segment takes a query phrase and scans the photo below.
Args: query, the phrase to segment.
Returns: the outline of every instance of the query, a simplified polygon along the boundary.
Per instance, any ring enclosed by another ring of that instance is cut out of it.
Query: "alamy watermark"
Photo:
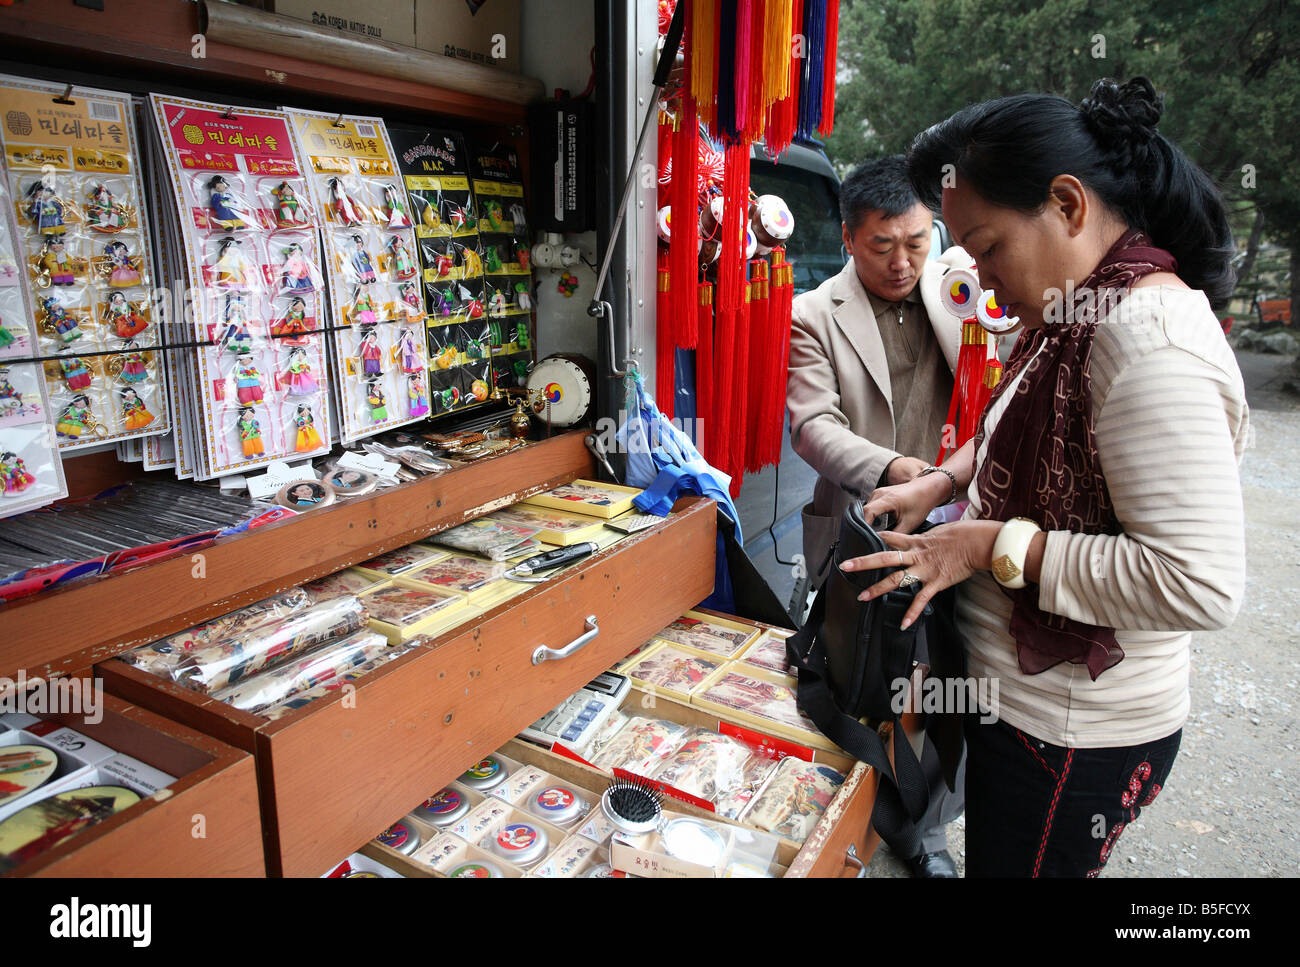
[[[898,677],[891,684],[891,708],[895,715],[910,713],[941,714],[978,714],[981,724],[991,724],[999,720],[999,680],[995,678],[926,678],[915,689],[911,678]]]
[[[103,720],[103,681],[78,678],[47,679],[40,677],[28,677],[24,669],[19,669],[16,680],[0,676],[0,714],[18,713],[36,715],[53,714],[82,716],[84,724],[95,725]]]

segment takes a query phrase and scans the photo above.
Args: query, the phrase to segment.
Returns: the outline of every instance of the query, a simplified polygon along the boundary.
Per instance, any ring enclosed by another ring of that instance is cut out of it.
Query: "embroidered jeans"
[[[1180,745],[1181,731],[1156,741],[1130,747],[1074,749],[1048,744],[1001,721],[983,724],[972,714],[964,722],[967,747],[966,794],[966,876],[971,877],[1094,877],[1099,875],[1125,826],[1137,819],[1141,809],[1154,801],[1167,778]]]

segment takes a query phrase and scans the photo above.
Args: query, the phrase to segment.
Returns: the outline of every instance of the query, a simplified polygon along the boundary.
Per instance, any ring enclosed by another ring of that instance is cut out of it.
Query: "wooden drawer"
[[[713,502],[693,497],[679,502],[674,514],[663,523],[631,537],[464,625],[423,644],[356,682],[354,692],[316,701],[274,722],[240,711],[112,660],[95,666],[110,691],[256,754],[268,872],[290,876],[319,876],[438,788],[460,775],[468,763],[490,752],[710,593],[713,585],[716,512]],[[570,658],[532,663],[538,646],[561,647],[584,634],[586,616],[595,616],[598,634]]]
[[[265,875],[254,759],[249,754],[105,693],[102,721],[88,725],[81,715],[44,714],[39,717],[66,727],[178,778],[173,784],[71,839],[34,857],[9,875],[72,877],[166,875],[189,876],[197,875],[256,876]]]

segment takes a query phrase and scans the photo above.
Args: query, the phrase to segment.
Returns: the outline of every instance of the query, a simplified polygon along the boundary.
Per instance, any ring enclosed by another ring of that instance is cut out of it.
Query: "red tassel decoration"
[[[837,61],[839,0],[828,0],[826,14],[826,27],[825,58],[823,66],[823,75],[821,121],[817,129],[819,134],[826,138],[833,130]]]
[[[708,461],[716,466],[714,439],[716,435],[712,421],[714,390],[713,359],[714,333],[714,289],[712,283],[702,282],[697,285],[697,309],[696,404],[696,426],[695,445]]]
[[[974,317],[962,322],[962,335],[954,381],[954,389],[942,434],[939,454],[935,464],[940,466],[945,458],[974,436],[978,421],[983,409],[981,399],[988,355],[988,335]]]
[[[669,192],[672,220],[676,230],[672,232],[670,246],[672,256],[670,261],[671,275],[675,281],[671,299],[677,345],[683,348],[695,348],[697,343],[696,311],[697,297],[693,283],[698,280],[697,237],[699,195],[697,183],[699,164],[699,131],[697,111],[694,99],[684,93],[681,99],[679,123],[672,142],[672,163],[673,177]],[[686,77],[690,77],[693,66],[692,41],[692,21],[693,5],[687,0],[680,1],[686,3],[684,40]]]
[[[772,381],[773,390],[764,424],[766,439],[762,454],[762,465],[777,464],[781,457],[786,405],[786,387],[788,376],[788,362],[793,292],[793,267],[784,260],[784,248],[778,248],[773,251],[772,277],[774,289],[770,295],[773,341],[775,352]]]
[[[762,259],[754,259],[749,262],[751,295],[748,315],[750,388],[745,431],[745,471],[757,472],[761,467],[760,453],[768,409],[773,354],[772,349],[768,263]]]
[[[670,420],[673,416],[675,391],[675,369],[674,364],[675,350],[673,308],[671,296],[671,280],[669,266],[670,253],[666,246],[659,245],[657,253],[656,344],[656,368],[655,395],[660,409]]]

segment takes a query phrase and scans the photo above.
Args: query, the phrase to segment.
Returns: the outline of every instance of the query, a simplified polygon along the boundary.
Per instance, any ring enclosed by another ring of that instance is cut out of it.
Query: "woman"
[[[938,469],[871,495],[866,516],[894,513],[899,528],[881,536],[891,550],[844,563],[850,570],[891,569],[863,598],[906,584],[918,592],[903,623],[912,622],[934,593],[961,582],[956,616],[966,639],[970,675],[999,683],[994,723],[967,716],[967,873],[972,876],[1097,876],[1124,827],[1155,799],[1170,772],[1188,712],[1189,631],[1227,626],[1240,606],[1244,583],[1244,522],[1238,469],[1248,426],[1242,379],[1211,307],[1227,301],[1234,284],[1231,237],[1220,196],[1206,176],[1154,128],[1163,108],[1148,80],[1139,78],[1123,85],[1101,80],[1077,109],[1058,97],[1021,95],[969,107],[918,136],[909,153],[909,172],[922,200],[941,209],[953,236],[973,255],[982,284],[1025,326],[975,438]],[[919,535],[910,534],[934,507],[954,500],[969,489],[965,519]]]

